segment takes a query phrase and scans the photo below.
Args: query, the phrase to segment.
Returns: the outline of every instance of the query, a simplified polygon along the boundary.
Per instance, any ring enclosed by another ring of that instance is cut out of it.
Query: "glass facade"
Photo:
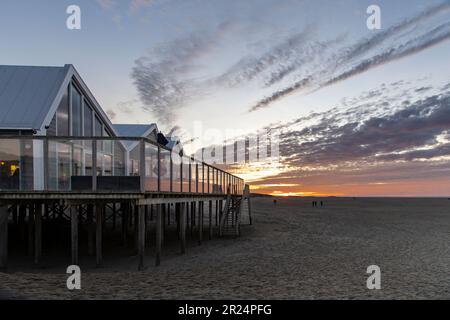
[[[58,136],[69,136],[69,111],[68,92],[65,92],[60,103],[56,113],[56,124],[57,128],[56,131]]]
[[[82,190],[93,190],[95,180],[98,190],[139,190],[143,187],[148,191],[206,193],[224,194],[231,177],[226,173],[189,157],[180,158],[177,154],[172,158],[171,152],[146,141],[145,146],[145,155],[141,155],[141,141],[136,139],[122,140],[98,139],[102,137],[113,137],[108,127],[84,95],[74,84],[70,84],[63,96],[53,119],[51,133],[44,139],[38,137],[34,138],[0,139],[0,190],[54,190],[59,191]],[[236,179],[235,192],[243,190],[243,183]],[[145,159],[145,173],[141,172],[140,159]],[[70,139],[70,137],[96,137],[96,139]],[[48,147],[48,155],[44,157],[44,142]],[[141,176],[145,176],[143,185],[141,185]],[[94,146],[96,146],[96,158],[94,158]],[[94,169],[94,160],[97,161]]]
[[[72,136],[81,136],[82,134],[82,111],[81,94],[72,84],[71,91],[71,122]]]
[[[171,178],[170,151],[168,151],[164,149],[160,149],[160,191],[167,192],[171,191],[171,187],[170,178]]]
[[[171,174],[172,186],[171,191],[174,192],[181,192],[181,167],[182,169],[181,158],[177,155],[171,153],[171,158],[172,176]]]
[[[145,185],[147,191],[158,191],[158,147],[149,143],[145,144],[146,173],[145,177],[146,177]]]
[[[86,100],[85,99],[84,106],[84,118],[83,116],[84,122],[84,127],[83,125],[84,131],[84,136],[89,137],[93,136],[93,111]]]
[[[190,159],[186,157],[183,157],[182,160],[182,181],[181,192],[191,192],[191,188],[190,181],[191,177],[190,166]]]

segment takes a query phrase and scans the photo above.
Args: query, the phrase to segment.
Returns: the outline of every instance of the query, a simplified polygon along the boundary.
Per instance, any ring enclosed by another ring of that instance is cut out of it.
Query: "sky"
[[[182,137],[186,151],[193,153],[200,148],[222,144],[259,132],[277,132],[279,157],[226,167],[250,182],[254,191],[283,196],[450,196],[450,190],[450,32],[450,0],[117,0],[2,0],[0,6],[0,63],[19,65],[56,65],[73,64],[114,123],[157,123],[161,131]],[[66,26],[68,5],[78,5],[81,10],[81,30],[69,30]],[[370,30],[367,26],[369,5],[377,5],[381,10],[381,30]]]

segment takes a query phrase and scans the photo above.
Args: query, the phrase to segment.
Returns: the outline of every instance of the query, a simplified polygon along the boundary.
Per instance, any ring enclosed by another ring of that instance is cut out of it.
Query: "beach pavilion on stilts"
[[[193,157],[182,155],[180,161],[174,161],[172,142],[161,133],[155,124],[141,125],[131,124],[113,125],[72,64],[60,67],[0,66],[0,269],[7,269],[9,252],[14,251],[14,256],[28,257],[34,264],[41,265],[50,247],[61,246],[60,251],[69,255],[68,262],[77,265],[84,261],[93,261],[98,268],[104,265],[104,246],[130,248],[127,252],[136,256],[139,270],[144,268],[148,252],[153,251],[156,265],[160,265],[164,242],[172,229],[179,241],[181,253],[185,253],[189,239],[200,244],[206,237],[210,239],[215,235],[239,235],[243,212],[250,217],[250,195],[243,179]]]

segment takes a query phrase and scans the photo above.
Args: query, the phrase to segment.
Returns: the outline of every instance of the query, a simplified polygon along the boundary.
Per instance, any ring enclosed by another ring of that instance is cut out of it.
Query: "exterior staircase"
[[[247,217],[249,224],[252,224],[251,213],[250,201],[250,197],[248,185],[246,185],[244,192],[242,196],[231,196],[228,192],[228,194],[220,221],[219,232],[220,236],[231,236],[236,237],[240,236],[240,229],[241,225],[242,217]],[[245,201],[247,201],[247,206],[244,205]]]

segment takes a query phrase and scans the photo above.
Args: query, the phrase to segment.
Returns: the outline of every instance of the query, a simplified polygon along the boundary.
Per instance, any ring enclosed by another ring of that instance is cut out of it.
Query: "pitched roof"
[[[117,134],[110,120],[76,70],[73,65],[68,64],[62,67],[28,66],[0,65],[0,129],[11,129],[34,130],[41,131],[45,130],[45,126],[49,125],[69,84],[72,80],[76,81],[80,86],[96,111],[101,117],[114,136]]]
[[[0,65],[0,129],[33,129],[40,130],[47,114],[58,93],[61,86],[65,79],[68,72],[69,66],[59,67],[9,66]]]
[[[147,136],[153,131],[157,129],[156,124],[152,123],[154,124],[113,124],[113,126],[117,132],[119,136],[126,137],[143,137]]]
[[[147,137],[150,133],[154,131],[158,131],[156,124],[152,123],[153,124],[113,124],[113,126],[116,131],[118,136],[123,137]],[[137,141],[122,141],[122,142],[128,150],[133,149],[137,145]]]

